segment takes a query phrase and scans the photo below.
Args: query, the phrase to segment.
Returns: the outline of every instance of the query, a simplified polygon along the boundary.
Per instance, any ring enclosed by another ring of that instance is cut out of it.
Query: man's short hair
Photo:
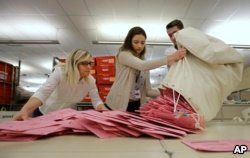
[[[184,26],[181,20],[176,19],[172,21],[166,25],[166,29],[169,29],[175,26],[177,26],[177,28],[181,30],[182,28],[183,30]]]

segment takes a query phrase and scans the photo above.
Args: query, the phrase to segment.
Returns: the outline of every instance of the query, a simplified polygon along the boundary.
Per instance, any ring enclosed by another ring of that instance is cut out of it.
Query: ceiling
[[[250,42],[250,31],[246,31],[247,27],[250,28],[250,0],[142,0],[45,0],[0,0],[0,40],[58,40],[60,44],[23,44],[14,45],[0,44],[0,59],[18,66],[19,59],[21,62],[21,82],[23,86],[31,86],[32,82],[32,78],[46,78],[45,74],[51,73],[53,57],[65,58],[67,54],[75,49],[80,48],[88,50],[95,56],[108,55],[115,55],[120,46],[111,44],[101,45],[92,44],[92,41],[122,41],[129,29],[134,26],[139,26],[143,27],[148,35],[148,41],[153,42],[169,42],[165,29],[165,25],[172,20],[178,18],[184,22],[185,27],[191,26],[218,37],[230,44],[239,44],[248,45]],[[163,56],[167,47],[165,46],[150,46],[147,46],[147,59],[153,59]],[[41,83],[39,82],[33,85]]]

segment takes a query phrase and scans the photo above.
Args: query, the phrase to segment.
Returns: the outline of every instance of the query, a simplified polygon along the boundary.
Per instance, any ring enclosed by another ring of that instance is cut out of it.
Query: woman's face
[[[79,63],[78,64],[78,68],[80,75],[81,78],[87,77],[90,73],[90,71],[92,67],[93,63],[93,59],[92,58],[88,58],[90,59]]]
[[[145,40],[146,40],[145,36],[141,35],[143,34],[137,34],[139,35],[135,35],[132,39],[132,45],[133,49],[138,55],[141,54],[142,50],[143,51],[145,47]]]

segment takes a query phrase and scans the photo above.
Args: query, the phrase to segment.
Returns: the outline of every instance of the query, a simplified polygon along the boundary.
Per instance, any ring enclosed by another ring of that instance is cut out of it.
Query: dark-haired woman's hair
[[[130,29],[126,37],[122,46],[121,46],[119,50],[121,51],[125,51],[127,50],[132,52],[133,54],[134,55],[142,59],[144,59],[144,55],[146,51],[146,47],[145,46],[143,50],[140,54],[140,56],[138,56],[138,55],[133,48],[132,44],[132,40],[135,35],[143,35],[145,38],[146,40],[147,37],[145,32],[143,28],[136,26],[138,27],[134,27]]]

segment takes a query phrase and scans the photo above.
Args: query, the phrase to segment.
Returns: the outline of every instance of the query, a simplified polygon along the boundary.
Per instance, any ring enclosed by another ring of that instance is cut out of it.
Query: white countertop
[[[248,152],[243,155],[235,155],[231,152],[217,152],[219,153],[202,152],[196,151],[181,143],[181,139],[173,139],[171,138],[163,140],[159,140],[147,137],[133,138],[122,137],[107,139],[101,139],[91,135],[69,135],[65,136],[59,136],[28,142],[0,142],[0,158],[47,158],[51,157],[56,158],[56,157],[65,158],[71,157],[76,158],[116,158],[166,158],[170,157],[165,153],[166,149],[169,152],[173,152],[172,158],[209,158],[213,157],[220,158],[229,158],[233,157],[250,158],[250,152]],[[198,134],[191,134],[185,137],[186,139],[197,140],[231,139],[250,139],[250,125],[236,123],[227,121],[225,122],[217,122],[213,121],[207,125],[206,131]]]

